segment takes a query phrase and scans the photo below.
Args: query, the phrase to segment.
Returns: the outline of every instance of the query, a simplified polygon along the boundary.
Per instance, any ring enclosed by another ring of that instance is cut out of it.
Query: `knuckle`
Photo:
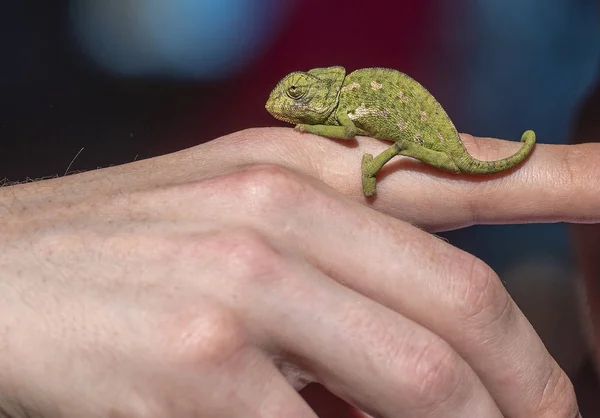
[[[266,282],[268,285],[282,276],[282,265],[281,256],[270,244],[267,239],[259,233],[251,229],[238,228],[215,236],[209,245],[213,253],[223,261],[228,276],[246,282]],[[204,246],[203,251],[208,250]]]
[[[555,362],[554,365],[542,389],[539,394],[539,401],[534,416],[553,417],[577,417],[579,410],[574,387],[567,375]]]
[[[161,361],[176,367],[192,367],[204,369],[222,366],[230,360],[247,345],[247,333],[241,322],[234,313],[214,302],[204,299],[195,307],[180,310],[170,316],[159,326],[162,330],[163,348],[159,354]]]
[[[278,207],[295,208],[299,205],[310,203],[316,192],[314,188],[297,174],[291,170],[284,167],[272,164],[261,164],[248,167],[244,170],[238,171],[230,176],[227,180],[231,191],[237,196],[243,196],[251,199],[254,205],[260,210],[270,209],[274,207]]]
[[[344,326],[359,331],[367,338],[363,342],[369,347],[378,347],[377,357],[387,359],[383,362],[378,362],[381,366],[380,372],[396,381],[391,386],[395,388],[400,386],[406,394],[406,399],[414,399],[407,407],[416,410],[436,410],[450,404],[460,403],[468,394],[472,388],[469,379],[469,370],[463,360],[446,341],[432,334],[415,334],[411,336],[401,337],[403,343],[399,343],[397,332],[389,333],[389,322],[381,321],[374,317],[353,317]]]
[[[459,357],[448,344],[441,340],[435,340],[421,348],[413,364],[412,376],[414,396],[418,403],[420,408],[430,408],[434,409],[442,404],[446,403],[458,393],[459,389],[463,383],[463,367]]]
[[[567,190],[575,190],[578,185],[578,179],[582,178],[584,173],[583,173],[578,169],[581,165],[581,156],[578,151],[565,152],[560,154],[560,161],[554,172],[554,176],[559,179],[560,183]]]
[[[511,300],[508,294],[497,275],[488,265],[478,258],[469,256],[469,261],[463,265],[468,266],[464,275],[459,275],[454,291],[455,295],[454,299],[459,316],[474,323],[477,326],[483,327],[498,321],[511,319],[509,315],[512,310]]]

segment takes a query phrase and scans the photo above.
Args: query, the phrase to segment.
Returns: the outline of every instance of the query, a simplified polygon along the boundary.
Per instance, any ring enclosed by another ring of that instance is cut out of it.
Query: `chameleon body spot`
[[[452,121],[441,105],[427,89],[411,77],[396,70],[381,68],[370,68],[360,69],[348,74],[343,67],[337,66],[294,72],[283,78],[272,91],[265,107],[275,118],[298,126],[303,131],[331,138],[352,139],[358,134],[394,142],[394,144],[376,156],[364,155],[361,163],[363,191],[365,196],[373,196],[376,192],[376,176],[383,166],[392,158],[399,155],[413,158],[444,171],[476,175],[492,174],[513,168],[525,160],[534,148],[536,141],[535,133],[529,130],[522,133],[520,149],[512,155],[495,161],[484,161],[476,159],[467,152]]]
[[[349,114],[350,119],[355,119],[363,117],[369,114],[369,109],[367,109],[365,104],[361,103],[355,110],[355,111]]]
[[[370,116],[374,116],[385,117],[389,116],[390,111],[386,109],[381,110],[376,108],[369,108],[362,102],[359,107],[358,106],[354,112],[348,113],[348,117],[352,120],[354,120]]]
[[[383,86],[382,84],[375,81],[371,81],[371,88],[374,90],[380,90]]]
[[[358,82],[354,82],[346,86],[342,87],[341,91],[344,92],[350,91],[357,88],[360,88],[360,84]]]

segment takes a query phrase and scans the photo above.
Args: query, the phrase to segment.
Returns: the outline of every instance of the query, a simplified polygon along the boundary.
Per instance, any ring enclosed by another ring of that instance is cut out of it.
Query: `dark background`
[[[541,143],[567,143],[571,122],[581,100],[594,83],[600,47],[600,17],[596,0],[408,0],[344,1],[294,0],[283,2],[276,0],[137,0],[111,1],[78,0],[49,2],[28,0],[0,3],[0,178],[7,182],[40,178],[123,163],[186,148],[244,128],[280,124],[264,111],[264,103],[272,86],[289,71],[339,64],[350,70],[368,66],[392,67],[408,73],[426,85],[447,109],[461,132],[518,140],[525,129],[535,129]],[[478,227],[450,234],[457,244],[477,253],[498,270],[506,269],[526,255],[569,263],[569,247],[558,226]]]
[[[541,143],[569,143],[573,121],[584,98],[594,88],[600,55],[600,14],[597,0],[362,0],[275,0],[56,0],[51,2],[24,0],[0,2],[0,180],[5,184],[55,176],[147,158],[189,147],[247,127],[280,125],[263,108],[272,86],[289,71],[341,64],[350,71],[361,67],[378,66],[395,68],[417,78],[440,100],[461,132],[518,140],[525,129],[534,129]],[[577,274],[572,261],[570,238],[564,225],[521,225],[513,226],[479,226],[444,234],[450,242],[479,256],[496,269],[519,304],[567,371],[578,371],[585,357],[576,317],[572,280]]]

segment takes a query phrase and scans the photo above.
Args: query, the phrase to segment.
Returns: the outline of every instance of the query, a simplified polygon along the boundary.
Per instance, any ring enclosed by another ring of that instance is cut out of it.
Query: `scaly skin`
[[[297,130],[331,138],[350,139],[359,134],[395,142],[387,149],[375,157],[370,154],[364,154],[362,160],[362,183],[365,196],[376,195],[376,175],[391,158],[398,155],[411,157],[443,170],[457,173],[476,174],[490,174],[507,170],[521,163],[531,152],[536,141],[535,133],[530,130],[523,134],[521,140],[524,144],[515,154],[503,159],[492,161],[477,160],[468,154],[452,121],[442,107],[426,88],[405,74],[392,69],[370,68],[357,70],[347,75],[343,67],[316,68],[307,72],[294,72],[282,79],[271,93],[265,108],[276,118],[296,125]]]

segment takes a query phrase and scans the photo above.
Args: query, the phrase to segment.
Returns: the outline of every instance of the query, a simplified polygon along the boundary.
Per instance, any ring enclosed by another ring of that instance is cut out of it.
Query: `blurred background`
[[[329,0],[55,0],[51,2],[26,0],[0,2],[0,179],[4,184],[55,176],[128,162],[180,150],[244,128],[280,124],[267,114],[263,105],[273,85],[289,71],[341,64],[351,71],[361,67],[378,66],[395,68],[417,78],[440,100],[461,132],[518,140],[525,129],[535,129],[541,143],[567,143],[578,108],[596,82],[600,53],[600,17],[598,0]],[[482,258],[499,273],[521,308],[526,312],[557,359],[572,375],[581,370],[586,360],[577,317],[571,242],[564,224],[548,225],[480,226],[444,234],[450,242]]]

